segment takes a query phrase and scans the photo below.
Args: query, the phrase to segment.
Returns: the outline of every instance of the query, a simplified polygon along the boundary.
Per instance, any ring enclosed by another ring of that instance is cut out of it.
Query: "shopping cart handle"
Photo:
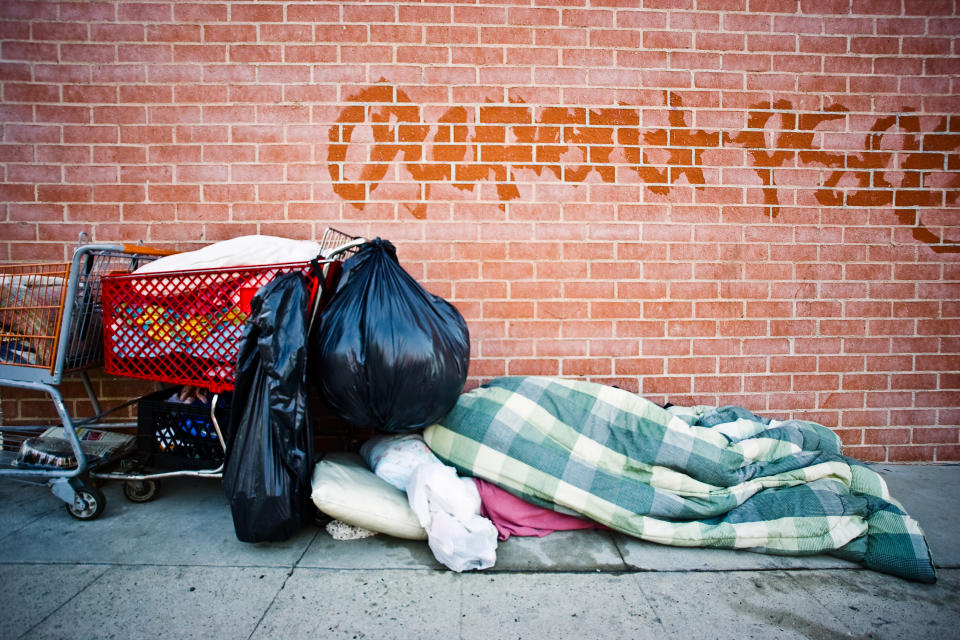
[[[125,252],[135,254],[161,256],[167,256],[177,254],[179,251],[163,249],[147,246],[131,244],[123,244],[123,251]]]
[[[358,237],[346,243],[334,248],[326,250],[321,252],[321,257],[325,259],[331,259],[336,257],[343,253],[360,246],[369,242],[366,238]]]

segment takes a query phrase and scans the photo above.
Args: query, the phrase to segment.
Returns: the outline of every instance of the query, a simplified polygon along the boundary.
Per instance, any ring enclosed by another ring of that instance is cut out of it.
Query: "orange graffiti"
[[[541,177],[547,172],[563,183],[583,183],[593,174],[605,183],[616,183],[617,152],[650,192],[666,196],[682,180],[698,190],[706,187],[704,152],[733,147],[745,149],[752,170],[760,180],[764,203],[773,217],[780,215],[781,203],[776,169],[829,168],[814,193],[817,202],[828,207],[893,207],[900,223],[910,228],[914,238],[940,253],[960,253],[960,242],[946,240],[921,222],[922,208],[952,206],[960,195],[960,134],[950,132],[943,116],[932,130],[922,131],[920,116],[910,111],[877,118],[862,142],[862,150],[833,149],[823,141],[830,131],[819,128],[825,123],[851,117],[847,109],[836,103],[819,112],[796,112],[788,100],[753,105],[747,113],[747,127],[737,132],[696,129],[688,123],[691,113],[677,93],[663,91],[668,127],[641,129],[641,110],[628,106],[590,109],[577,107],[533,107],[517,102],[505,105],[481,104],[474,115],[461,105],[447,108],[433,123],[423,121],[424,108],[412,102],[406,92],[387,84],[376,84],[353,95],[329,130],[328,169],[335,193],[361,211],[396,161],[423,189],[423,199],[409,210],[415,218],[424,219],[432,185],[443,183],[471,192],[482,182],[493,182],[501,206],[522,196],[517,182],[523,170]],[[365,127],[364,139],[357,138],[360,125]]]
[[[748,115],[747,128],[733,137],[728,131],[722,135],[726,144],[737,144],[745,148],[753,160],[753,168],[763,184],[764,203],[770,206],[773,218],[780,214],[780,203],[774,176],[774,168],[795,165],[798,161],[803,164],[818,163],[828,166],[843,166],[843,155],[814,149],[813,141],[816,127],[826,121],[843,118],[846,110],[838,105],[829,107],[826,113],[798,114],[791,111],[793,105],[784,99],[771,104],[756,104]],[[778,117],[781,122],[781,129],[768,129],[767,125],[773,123]]]
[[[955,203],[960,192],[955,189],[945,190],[945,202],[937,201],[938,192],[925,185],[925,181],[944,169],[945,157],[943,145],[937,145],[939,134],[946,132],[947,118],[943,116],[933,133],[921,132],[919,118],[908,111],[902,115],[879,118],[864,141],[864,152],[847,157],[847,168],[834,170],[823,184],[824,188],[817,192],[817,201],[826,206],[853,206],[857,207],[892,206],[902,224],[911,226],[913,238],[932,246],[935,252],[959,252],[960,248],[954,243],[941,246],[939,237],[920,223],[917,207],[932,207]],[[860,189],[845,192],[836,188],[846,175],[851,175]],[[893,136],[902,138],[901,143],[888,148],[884,147],[885,139]],[[956,176],[951,186],[956,186]],[[898,128],[906,133],[897,133]]]
[[[644,139],[650,147],[658,148],[666,152],[668,157],[669,176],[665,176],[662,170],[649,169],[644,173],[637,172],[642,177],[654,174],[660,183],[665,180],[673,185],[680,177],[685,177],[690,185],[702,186],[706,182],[702,169],[702,154],[705,149],[721,147],[721,138],[719,132],[695,131],[686,125],[686,113],[679,108],[683,106],[679,96],[664,92],[665,98],[670,107],[668,115],[670,130],[661,129],[648,131],[643,134]],[[663,195],[668,193],[670,187],[660,186],[647,186],[651,191]],[[645,149],[643,158],[648,159],[648,153]]]

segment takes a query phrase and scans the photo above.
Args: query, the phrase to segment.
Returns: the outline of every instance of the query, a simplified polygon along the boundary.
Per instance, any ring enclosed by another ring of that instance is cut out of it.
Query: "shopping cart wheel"
[[[129,480],[124,482],[123,489],[125,497],[132,502],[137,503],[145,503],[155,498],[159,489],[160,484],[158,480]]]
[[[106,500],[105,496],[101,490],[89,485],[84,485],[76,489],[73,502],[65,505],[67,510],[70,515],[77,519],[86,521],[95,519],[103,513],[106,504]]]

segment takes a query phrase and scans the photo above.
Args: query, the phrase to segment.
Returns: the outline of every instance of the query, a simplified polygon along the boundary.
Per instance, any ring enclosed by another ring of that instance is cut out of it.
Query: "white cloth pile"
[[[496,560],[497,532],[492,522],[480,515],[481,499],[472,478],[458,478],[455,469],[440,462],[427,446],[419,434],[407,434],[395,436],[377,436],[367,441],[361,449],[361,454],[377,475],[399,489],[406,491],[410,506],[428,535],[428,544],[436,559],[452,570],[459,572],[492,567]]]
[[[350,525],[407,539],[426,539],[435,559],[456,572],[485,569],[494,566],[496,559],[497,531],[492,522],[480,515],[481,499],[473,479],[458,477],[455,469],[440,462],[428,448],[418,433],[396,436],[377,436],[364,444],[360,452],[366,462],[355,454],[330,453],[317,464],[313,478],[313,501],[319,509],[328,515]]]

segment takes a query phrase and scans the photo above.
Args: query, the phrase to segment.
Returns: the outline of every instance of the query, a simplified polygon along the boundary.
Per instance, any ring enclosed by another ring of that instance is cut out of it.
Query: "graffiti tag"
[[[423,197],[409,211],[415,218],[424,219],[432,185],[448,184],[460,190],[474,191],[481,182],[493,182],[501,208],[522,196],[519,185],[523,171],[569,183],[583,183],[593,176],[605,183],[616,183],[618,166],[634,173],[649,192],[665,196],[682,183],[699,190],[708,187],[706,154],[715,150],[743,148],[760,185],[763,201],[771,217],[780,215],[783,185],[778,184],[777,169],[817,168],[821,177],[814,186],[816,202],[825,207],[891,207],[901,224],[910,228],[914,238],[940,253],[960,253],[960,241],[949,241],[921,222],[922,210],[954,206],[960,196],[960,133],[949,131],[946,115],[924,132],[920,115],[910,110],[877,118],[855,148],[823,142],[832,131],[828,123],[845,120],[850,112],[838,103],[818,112],[795,111],[788,100],[751,105],[743,131],[704,130],[691,126],[692,111],[684,107],[680,94],[663,91],[668,127],[641,129],[642,112],[634,106],[591,108],[550,106],[534,108],[522,103],[480,105],[474,113],[461,106],[450,106],[431,122],[424,122],[424,108],[412,102],[402,89],[379,83],[352,95],[329,131],[328,168],[334,192],[360,210],[384,180],[391,165],[398,162],[413,180],[423,185]],[[351,146],[368,145],[368,156],[349,163]],[[359,139],[358,128],[367,127],[367,138]]]

